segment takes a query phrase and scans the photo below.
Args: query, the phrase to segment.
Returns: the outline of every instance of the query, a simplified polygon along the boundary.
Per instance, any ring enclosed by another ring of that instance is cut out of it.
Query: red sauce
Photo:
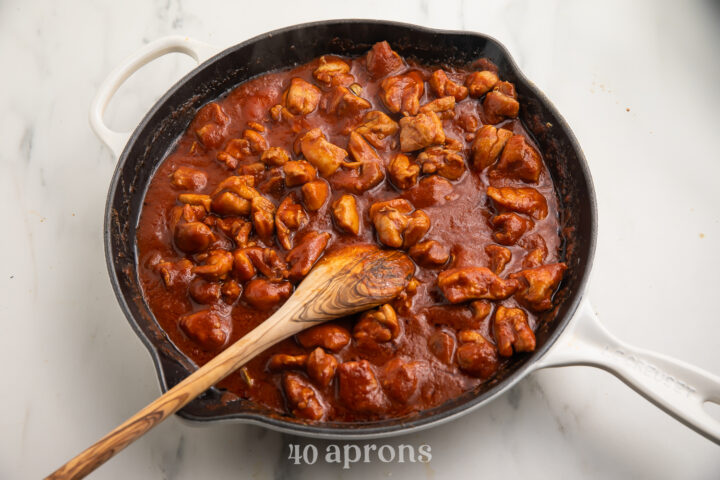
[[[551,176],[540,162],[538,180],[533,182],[533,154],[542,161],[541,154],[512,109],[514,89],[492,77],[493,65],[483,59],[472,67],[445,71],[454,83],[439,88],[436,69],[403,61],[384,44],[377,44],[369,56],[341,59],[350,71],[319,78],[312,76],[321,63],[340,60],[335,56],[247,81],[201,111],[156,172],[146,195],[138,231],[139,273],[145,297],[161,327],[180,350],[200,366],[269,317],[285,298],[265,298],[269,310],[261,310],[248,304],[250,282],[291,291],[284,262],[288,252],[276,235],[261,237],[251,214],[221,215],[219,205],[195,206],[189,214],[178,195],[190,193],[210,196],[201,201],[215,201],[214,189],[227,177],[253,171],[255,191],[277,207],[291,193],[307,219],[298,229],[290,229],[289,246],[297,246],[310,231],[330,234],[325,253],[349,244],[384,243],[369,212],[374,203],[397,198],[409,200],[412,209],[424,211],[432,227],[416,242],[430,251],[424,258],[407,244],[418,264],[412,288],[389,306],[398,322],[375,314],[345,318],[326,324],[337,326],[334,332],[315,332],[328,347],[314,353],[310,363],[302,356],[274,371],[267,366],[275,354],[310,355],[317,347],[303,347],[298,339],[288,339],[266,350],[218,386],[287,415],[310,420],[359,421],[401,416],[441,404],[499,375],[510,357],[533,349],[539,313],[551,308],[551,297],[565,268],[559,260],[558,205]],[[261,150],[280,146],[293,161],[305,158],[299,139],[315,128],[320,128],[327,141],[349,152],[335,173],[315,176],[329,185],[329,197],[317,211],[311,211],[301,185],[286,187],[287,171]],[[446,141],[428,140],[443,149],[439,163],[419,158],[433,144],[404,154],[422,170],[408,189],[397,188],[402,182],[389,166],[402,147],[402,129],[410,139],[418,107],[441,97],[443,92],[461,98],[450,110],[439,112]],[[385,112],[395,123],[407,115],[410,125],[373,143],[383,180],[362,192],[355,167],[346,164],[357,160],[348,147],[350,133],[366,122],[368,111]],[[241,250],[234,232],[219,227],[218,220],[229,223],[234,219],[253,228],[246,242],[277,253],[276,272],[255,271],[254,280],[244,278],[235,263],[230,271],[214,276],[194,269],[208,262],[209,252]],[[483,169],[473,162],[473,143],[483,125],[491,124],[526,140],[512,157],[511,142],[522,144],[522,139],[508,140],[499,159]],[[535,209],[504,204],[488,197],[488,187],[534,188],[547,204],[547,216]],[[355,197],[360,229],[357,235],[342,229],[332,214],[332,203],[347,193]],[[410,85],[408,98],[400,98],[400,112],[392,113],[393,99],[381,99],[391,83],[387,79],[410,71],[418,72],[400,79]],[[315,85],[317,98],[294,103],[294,95],[307,93],[307,85],[283,98],[294,77]],[[471,305],[486,281],[513,291]],[[332,98],[344,92],[338,85],[350,88],[348,94],[369,101],[369,108],[356,107],[352,96],[333,109]],[[206,225],[210,240],[175,232],[192,222]],[[491,82],[490,92],[477,94],[483,86],[468,79],[474,71],[485,71],[480,80]],[[438,173],[453,177],[451,153],[460,156],[460,178],[443,178]],[[464,281],[450,275],[465,267],[484,267],[498,272],[462,270]],[[413,78],[424,84],[422,94],[413,96]],[[439,287],[438,276],[446,270],[449,284]],[[234,139],[252,140],[262,136],[266,145],[243,141],[230,143]],[[472,95],[463,98],[462,85],[468,81]],[[316,364],[331,365],[323,378]],[[212,316],[187,317],[201,311],[212,312]],[[512,256],[503,267],[500,260],[507,252]],[[315,102],[311,113],[297,113]],[[427,257],[441,264],[429,265]]]

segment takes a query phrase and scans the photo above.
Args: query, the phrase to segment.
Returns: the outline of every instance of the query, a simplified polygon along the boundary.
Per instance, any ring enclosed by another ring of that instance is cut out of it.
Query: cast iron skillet
[[[261,35],[218,53],[185,76],[157,101],[128,139],[106,128],[102,122],[101,114],[116,89],[133,71],[154,58],[172,51],[187,53],[201,62],[210,47],[180,36],[163,39],[148,46],[110,75],[111,79],[98,95],[91,110],[91,123],[98,134],[120,156],[107,199],[104,236],[107,265],[116,296],[129,322],[152,355],[163,393],[184,379],[195,367],[173,344],[159,327],[143,297],[137,273],[136,230],[146,190],[156,168],[171,150],[200,107],[248,79],[272,71],[304,63],[324,54],[355,56],[363,54],[376,42],[385,40],[403,56],[428,65],[462,65],[486,56],[499,67],[501,78],[515,84],[521,106],[520,118],[541,149],[555,184],[560,202],[560,221],[564,243],[562,255],[569,268],[555,298],[555,319],[544,323],[537,331],[537,348],[535,352],[517,357],[499,378],[440,406],[404,418],[354,424],[328,422],[313,424],[282,416],[213,388],[189,404],[178,413],[182,418],[202,422],[237,420],[305,436],[346,439],[380,437],[406,433],[441,423],[477,408],[501,394],[540,364],[539,360],[558,339],[578,309],[589,274],[595,248],[597,214],[592,180],[581,150],[570,128],[543,94],[521,73],[505,48],[493,38],[476,33],[434,30],[395,22],[359,20],[334,20],[293,26]],[[596,365],[617,372],[620,368],[598,362],[575,360],[557,364],[583,363]],[[675,417],[682,416],[660,401],[652,400]],[[654,395],[637,386],[640,392],[649,397]],[[691,421],[685,420],[689,425],[707,435]]]

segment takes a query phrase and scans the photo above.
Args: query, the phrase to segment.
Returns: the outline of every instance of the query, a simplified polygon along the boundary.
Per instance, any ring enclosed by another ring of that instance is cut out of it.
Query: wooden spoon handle
[[[305,329],[328,320],[368,309],[388,301],[393,298],[406,286],[414,271],[414,264],[405,254],[395,251],[382,251],[370,246],[351,246],[325,258],[313,269],[290,298],[273,315],[163,395],[148,405],[94,444],[46,478],[55,480],[76,479],[84,477],[142,435],[213,385],[221,380],[267,348]]]
[[[291,330],[268,332],[271,322],[266,321],[232,345],[167,392],[145,407],[46,478],[51,479],[74,479],[83,478],[156,425],[183,407],[206,390],[227,376],[269,346],[281,340],[278,336],[288,337],[293,334]],[[288,325],[296,325],[297,332],[305,327],[289,321]],[[274,316],[269,320],[278,318]]]

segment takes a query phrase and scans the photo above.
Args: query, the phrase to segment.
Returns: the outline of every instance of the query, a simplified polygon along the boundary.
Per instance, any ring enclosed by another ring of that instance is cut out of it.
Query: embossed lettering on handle
[[[614,337],[602,326],[588,301],[584,300],[571,324],[546,355],[532,367],[539,368],[578,365],[594,366],[610,372],[664,411],[712,441],[720,445],[720,423],[705,411],[703,404],[708,401],[720,404],[720,377],[681,361],[659,354],[630,346]]]

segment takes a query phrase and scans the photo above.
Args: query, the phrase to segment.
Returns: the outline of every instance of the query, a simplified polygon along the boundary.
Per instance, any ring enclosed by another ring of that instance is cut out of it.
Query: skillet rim
[[[228,421],[251,424],[305,437],[343,440],[381,438],[412,433],[445,423],[477,409],[506,392],[533,370],[535,365],[554,345],[574,316],[583,298],[591,271],[597,240],[597,208],[595,191],[588,165],[576,137],[563,117],[540,89],[524,75],[505,46],[490,35],[469,31],[436,29],[401,22],[369,19],[333,19],[293,25],[264,33],[222,50],[194,68],[167,90],[148,111],[130,136],[117,162],[107,195],[103,235],[106,262],[113,290],[127,320],[150,354],[163,394],[169,389],[165,360],[169,360],[143,331],[128,305],[129,301],[121,289],[112,244],[113,202],[122,180],[122,173],[129,162],[129,153],[161,106],[197,72],[235,51],[279,34],[321,26],[338,25],[370,25],[438,35],[476,37],[491,43],[499,52],[514,75],[556,120],[558,128],[564,132],[577,158],[577,166],[582,174],[582,189],[586,190],[589,224],[587,254],[580,264],[583,269],[575,290],[565,299],[567,310],[564,316],[552,320],[555,324],[543,344],[507,376],[488,389],[451,408],[422,417],[403,419],[390,419],[375,423],[389,423],[381,426],[363,427],[356,424],[333,427],[287,420],[250,411],[207,416],[201,416],[190,413],[184,408],[176,413],[179,417],[194,424],[204,424]],[[139,284],[138,277],[134,274],[135,282]]]

